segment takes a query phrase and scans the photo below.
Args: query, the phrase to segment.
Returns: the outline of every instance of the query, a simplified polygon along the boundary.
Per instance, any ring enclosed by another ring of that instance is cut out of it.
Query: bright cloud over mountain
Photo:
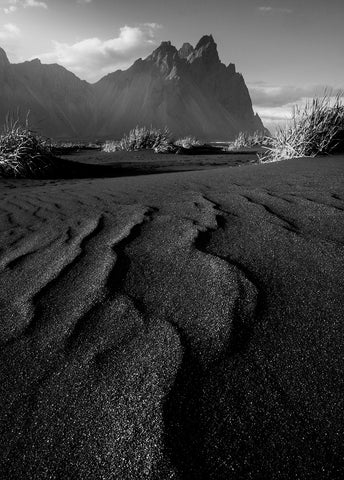
[[[99,72],[107,73],[117,69],[119,65],[128,66],[134,60],[142,55],[150,52],[156,43],[155,38],[155,31],[161,27],[154,23],[147,23],[139,26],[132,27],[127,25],[120,28],[118,36],[103,40],[97,37],[89,38],[79,41],[73,44],[63,43],[55,41],[53,43],[54,49],[50,52],[40,55],[40,59],[44,62],[51,63],[58,63],[70,69],[82,77],[91,81],[99,78]]]

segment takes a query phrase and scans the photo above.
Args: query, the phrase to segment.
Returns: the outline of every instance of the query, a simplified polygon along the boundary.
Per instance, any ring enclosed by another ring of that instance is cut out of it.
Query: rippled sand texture
[[[3,479],[155,479],[340,479],[344,474],[343,447],[343,423],[344,213],[344,161],[342,157],[313,160],[296,160],[277,164],[122,178],[39,181],[0,181],[1,244],[0,287],[1,350],[0,359],[0,472]]]

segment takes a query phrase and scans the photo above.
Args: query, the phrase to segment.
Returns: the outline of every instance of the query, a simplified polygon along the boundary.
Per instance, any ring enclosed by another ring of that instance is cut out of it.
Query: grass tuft
[[[0,177],[17,177],[21,178],[28,177],[39,177],[53,165],[53,157],[49,142],[45,139],[35,134],[29,127],[28,118],[27,118],[24,127],[18,120],[7,118],[2,134],[0,136]]]
[[[337,146],[336,138],[340,131],[344,130],[344,106],[342,101],[343,93],[339,93],[333,98],[330,92],[325,92],[323,97],[317,97],[308,102],[304,107],[295,107],[291,122],[284,127],[279,128],[276,135],[271,140],[271,144],[267,146],[263,147],[265,151],[259,155],[260,162],[272,162],[291,158],[310,157],[314,157],[318,155],[325,155],[331,153]]]
[[[76,152],[87,150],[101,150],[101,144],[96,142],[91,142],[69,141],[51,141],[51,152],[55,155],[67,155],[72,154]]]
[[[175,146],[184,148],[185,149],[190,149],[196,146],[200,146],[203,144],[199,140],[192,136],[186,136],[175,141],[174,144]]]
[[[119,141],[107,141],[103,147],[103,151],[110,153],[117,151],[136,151],[146,149],[155,149],[161,146],[171,143],[170,139],[171,135],[167,127],[162,130],[151,127],[150,128],[137,126],[133,129]]]
[[[261,145],[265,145],[269,142],[269,138],[262,132],[257,131],[250,135],[248,132],[240,132],[235,140],[229,144],[226,150],[230,151],[235,150],[239,150],[245,148],[255,148],[263,146]]]

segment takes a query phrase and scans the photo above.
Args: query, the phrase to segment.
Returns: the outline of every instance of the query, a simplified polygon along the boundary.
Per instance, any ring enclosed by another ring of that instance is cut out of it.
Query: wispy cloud
[[[48,7],[47,3],[43,1],[35,0],[8,0],[6,6],[2,8],[5,14],[10,14],[15,12],[20,8],[40,8],[47,9]]]
[[[326,91],[330,91],[335,94],[340,90],[335,87],[327,85],[309,85],[302,87],[287,85],[276,85],[265,82],[250,82],[248,85],[253,103],[260,106],[272,108],[279,107],[292,103],[296,103],[301,99],[307,97],[312,97],[321,95]]]
[[[281,8],[269,6],[261,6],[257,8],[259,9],[258,10],[263,13],[280,13],[289,14],[293,13],[293,10],[288,8]]]
[[[15,5],[9,5],[8,7],[4,7],[3,10],[5,14],[9,14],[13,13],[17,10],[17,6]]]
[[[46,3],[41,1],[33,0],[25,0],[23,3],[24,8],[30,7],[34,7],[43,8],[47,9],[48,7]]]
[[[43,62],[60,64],[71,70],[82,78],[92,81],[99,79],[99,77],[107,73],[129,66],[132,61],[143,55],[148,54],[156,43],[155,35],[157,30],[162,27],[155,23],[146,23],[133,27],[127,25],[121,28],[117,37],[104,40],[96,37],[88,38],[72,44],[62,43],[54,41],[52,51],[38,56]]]
[[[264,124],[270,129],[275,125],[285,122],[292,117],[293,109],[294,105],[303,105],[312,98],[323,95],[325,91],[330,92],[334,95],[343,90],[341,89],[326,85],[310,85],[303,87],[298,87],[287,85],[275,85],[264,82],[254,82],[247,85],[249,89],[254,109],[258,113],[262,119]]]
[[[92,3],[93,0],[77,0],[77,3],[80,4],[88,4]]]
[[[20,30],[16,25],[11,23],[3,24],[0,28],[0,39],[2,40],[6,40],[15,38],[19,36],[20,34]]]

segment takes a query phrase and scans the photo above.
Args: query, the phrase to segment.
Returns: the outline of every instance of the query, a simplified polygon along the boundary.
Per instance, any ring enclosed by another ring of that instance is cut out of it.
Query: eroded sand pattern
[[[343,415],[344,221],[344,190],[343,157],[285,161],[277,164],[134,177],[61,180],[1,180],[0,193],[1,236],[0,277],[1,352],[0,371],[1,452],[0,467],[3,479],[274,479],[338,479],[344,476],[343,445]]]

